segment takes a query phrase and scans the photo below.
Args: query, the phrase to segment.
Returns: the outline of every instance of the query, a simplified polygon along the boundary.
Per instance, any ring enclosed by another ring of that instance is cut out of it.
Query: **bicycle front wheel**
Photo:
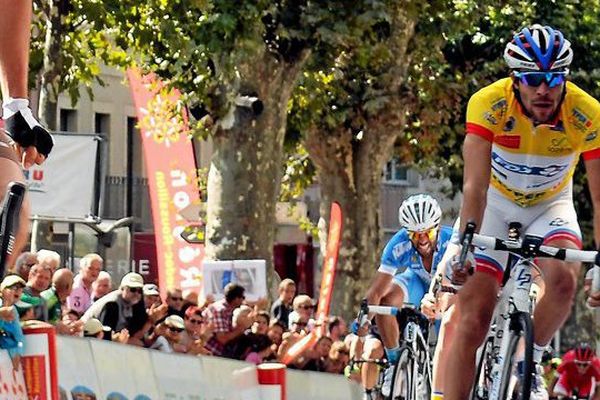
[[[502,370],[500,388],[500,399],[521,400],[529,400],[531,393],[532,378],[534,370],[533,355],[533,328],[530,313],[520,312],[512,316],[509,333],[509,342],[508,351],[504,358],[504,362]]]
[[[414,383],[415,361],[412,351],[407,348],[402,348],[397,363],[396,363],[393,377],[391,390],[389,400],[414,400]]]

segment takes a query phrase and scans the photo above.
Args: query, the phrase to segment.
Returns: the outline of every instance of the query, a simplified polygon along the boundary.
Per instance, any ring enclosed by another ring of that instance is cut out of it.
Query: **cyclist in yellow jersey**
[[[34,117],[29,107],[28,94],[28,71],[31,13],[32,5],[31,0],[0,0],[0,89],[2,93],[2,114],[3,124],[0,120],[0,180],[0,197],[3,196],[8,183],[12,181],[25,182],[20,167],[28,168],[35,164],[42,164],[50,153],[54,144],[51,135]],[[17,256],[27,240],[29,217],[27,200],[25,201],[20,216],[20,228],[17,234],[14,246],[13,255]]]
[[[507,238],[508,222],[517,221],[522,224],[522,234],[542,235],[545,244],[571,248],[581,248],[581,234],[572,200],[572,175],[580,156],[584,160],[594,211],[594,237],[597,245],[600,240],[600,104],[577,86],[566,81],[573,55],[570,42],[557,29],[536,24],[519,31],[506,46],[504,58],[511,70],[510,76],[483,88],[472,96],[467,107],[467,133],[463,148],[464,166],[463,199],[460,216],[462,232],[468,220],[474,221],[482,234]],[[461,400],[468,399],[474,376],[476,350],[486,337],[507,256],[501,252],[475,249],[476,270],[457,295],[458,325],[449,349],[450,358],[445,373],[444,394],[438,398]],[[576,288],[576,280],[581,263],[567,263],[556,260],[540,259],[537,263],[543,271],[546,289],[535,310],[534,320],[535,330],[534,360],[538,365],[549,341],[568,317]],[[544,398],[540,377],[535,376],[532,398]]]

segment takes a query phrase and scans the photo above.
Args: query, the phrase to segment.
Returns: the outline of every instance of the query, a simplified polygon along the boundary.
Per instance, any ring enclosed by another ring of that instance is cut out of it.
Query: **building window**
[[[94,120],[94,125],[95,133],[100,133],[107,134],[107,136],[110,132],[110,114],[99,113],[95,113]]]
[[[384,179],[385,183],[398,184],[406,185],[409,184],[408,174],[409,168],[401,163],[397,158],[393,158],[393,159],[387,162],[384,171]]]
[[[144,176],[143,169],[144,169],[143,156],[141,136],[139,129],[137,126],[137,118],[133,117],[127,117],[127,127],[128,143],[131,147],[130,151],[132,156],[132,173],[134,177],[140,177]]]
[[[77,132],[77,111],[72,109],[60,109],[59,115],[60,121],[59,127],[60,131],[67,132]]]

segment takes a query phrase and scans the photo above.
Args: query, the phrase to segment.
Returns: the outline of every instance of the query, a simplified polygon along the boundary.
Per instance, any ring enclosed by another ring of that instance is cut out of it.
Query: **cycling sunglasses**
[[[569,71],[551,72],[525,72],[515,71],[514,76],[520,80],[520,82],[528,86],[535,87],[539,86],[545,82],[549,88],[553,88],[558,86],[565,82]]]
[[[419,240],[419,238],[423,235],[427,235],[427,236],[430,241],[434,241],[437,235],[437,228],[431,228],[431,229],[423,231],[408,231],[408,235],[410,240],[414,242]]]

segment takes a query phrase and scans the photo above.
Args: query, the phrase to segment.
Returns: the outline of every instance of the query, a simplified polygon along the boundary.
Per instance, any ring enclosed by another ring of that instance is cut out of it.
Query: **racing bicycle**
[[[462,238],[463,250],[472,245],[480,247],[509,252],[517,256],[514,265],[510,265],[509,278],[503,287],[495,309],[489,335],[482,347],[477,368],[475,384],[472,393],[471,399],[501,400],[510,399],[529,400],[534,371],[533,354],[533,331],[532,314],[536,295],[532,288],[532,273],[536,267],[533,261],[536,257],[552,258],[573,262],[583,262],[600,264],[600,254],[596,251],[586,251],[554,247],[543,245],[543,238],[535,235],[525,235],[521,240],[520,236],[505,239],[475,234],[475,224],[468,223]]]
[[[425,316],[418,311],[415,305],[405,303],[402,308],[387,306],[368,305],[367,301],[363,299],[357,320],[362,322],[362,317],[370,313],[375,314],[396,316],[402,336],[399,357],[394,367],[394,373],[389,400],[428,400],[431,395],[431,375],[432,365],[429,342],[430,322]]]

